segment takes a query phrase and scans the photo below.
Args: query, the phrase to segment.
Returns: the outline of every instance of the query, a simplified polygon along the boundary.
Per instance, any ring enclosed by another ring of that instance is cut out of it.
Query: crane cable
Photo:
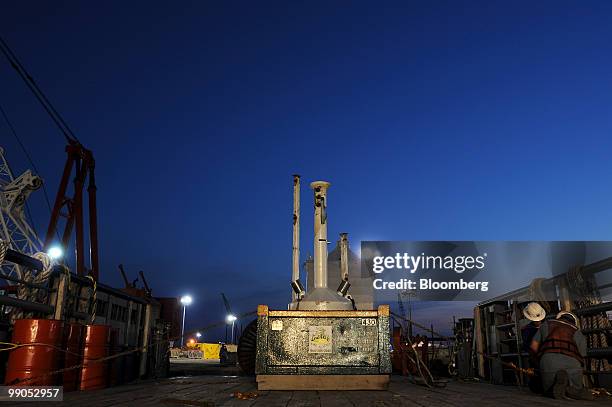
[[[33,78],[28,72],[8,45],[4,39],[0,35],[0,50],[5,56],[9,63],[18,74],[37,99],[70,144],[80,144],[80,142],[74,133],[40,88],[38,86]]]

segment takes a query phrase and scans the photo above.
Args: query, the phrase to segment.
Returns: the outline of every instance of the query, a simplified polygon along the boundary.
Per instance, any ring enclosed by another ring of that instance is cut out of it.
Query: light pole
[[[184,330],[185,324],[186,306],[190,305],[192,302],[192,297],[188,295],[186,295],[182,297],[181,296],[180,301],[183,306],[183,316],[182,320],[181,339],[181,349],[184,345]]]
[[[229,314],[227,317],[227,322],[231,322],[232,326],[231,342],[233,345],[234,341],[234,326],[235,322],[237,319],[237,317],[232,314]]]

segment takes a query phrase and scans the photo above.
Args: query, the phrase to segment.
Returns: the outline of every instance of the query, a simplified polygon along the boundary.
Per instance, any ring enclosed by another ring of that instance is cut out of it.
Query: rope
[[[567,280],[568,284],[578,295],[578,299],[574,304],[579,308],[581,308],[602,303],[601,297],[595,281],[592,275],[585,276],[580,265],[570,269],[567,274]],[[595,315],[589,315],[580,317],[580,325],[586,329],[591,329],[608,328],[610,323],[605,313],[600,313]],[[587,334],[587,340],[588,346],[592,348],[607,347],[608,343],[606,336],[603,332]],[[590,369],[594,371],[604,371],[609,369],[610,365],[606,359],[590,359]]]
[[[9,247],[8,243],[1,239],[0,240],[0,266],[4,261],[5,257]]]
[[[33,271],[29,269],[26,269],[21,279],[26,282],[41,285],[45,283],[53,270],[53,265],[51,260],[47,254],[43,252],[38,252],[30,256],[42,262],[43,270],[39,272],[35,275]],[[41,290],[37,288],[33,288],[21,283],[17,289],[17,297],[25,301],[46,302],[47,290]],[[26,313],[22,310],[18,308],[15,308],[11,315],[12,323],[17,319],[23,318]]]
[[[50,344],[38,342],[19,344],[12,343],[8,342],[0,342],[0,346],[7,346],[3,348],[0,348],[0,352],[7,351],[22,347],[37,346],[43,346],[52,348],[59,351],[77,356],[80,356],[80,354],[73,352],[67,350],[57,346]]]
[[[5,240],[0,239],[0,268],[1,268],[9,248],[9,246],[8,242],[3,241]],[[0,214],[1,217],[3,215],[1,214]],[[21,276],[18,277],[21,278]]]
[[[97,301],[97,283],[95,279],[94,279],[92,275],[87,275],[86,278],[90,279],[92,283],[92,287],[91,300],[92,298],[91,307],[91,313],[90,324],[94,324],[96,315]]]
[[[50,275],[53,269],[53,265],[51,259],[46,253],[42,252],[38,252],[30,256],[40,261],[43,265],[43,270],[38,273],[35,278],[37,282],[41,282],[47,279]]]
[[[66,122],[56,109],[54,107],[43,92],[38,86],[33,78],[21,63],[13,51],[9,47],[5,40],[0,36],[0,52],[2,52],[9,62],[11,66],[18,74],[57,126],[64,136],[68,143],[80,143],[78,139]]]

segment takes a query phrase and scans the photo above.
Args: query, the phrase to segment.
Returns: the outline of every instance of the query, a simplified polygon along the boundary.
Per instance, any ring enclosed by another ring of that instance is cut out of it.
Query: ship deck
[[[95,391],[65,393],[63,403],[48,402],[44,405],[79,406],[95,407],[108,406],[197,406],[201,407],[234,406],[260,406],[264,407],[315,406],[351,407],[362,406],[407,406],[418,407],[435,406],[454,407],[475,405],[482,406],[569,406],[599,406],[610,405],[610,398],[587,401],[555,400],[532,394],[528,390],[515,387],[480,383],[451,381],[443,388],[430,388],[414,384],[404,377],[392,376],[388,391],[256,391],[255,378],[235,376],[207,376],[177,377],[160,380],[147,381]],[[255,399],[240,399],[236,397],[236,392],[248,393],[253,392],[258,395]]]

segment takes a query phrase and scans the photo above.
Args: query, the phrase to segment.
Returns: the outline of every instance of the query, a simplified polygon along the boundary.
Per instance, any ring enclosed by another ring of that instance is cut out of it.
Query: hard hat
[[[566,315],[570,316],[574,321],[574,325],[579,328],[579,324],[580,322],[578,318],[574,313],[567,311],[561,311],[557,314],[556,318],[558,321],[562,317]]]
[[[530,302],[523,310],[523,315],[528,319],[532,321],[542,321],[546,316],[546,312],[540,304],[536,302]]]

